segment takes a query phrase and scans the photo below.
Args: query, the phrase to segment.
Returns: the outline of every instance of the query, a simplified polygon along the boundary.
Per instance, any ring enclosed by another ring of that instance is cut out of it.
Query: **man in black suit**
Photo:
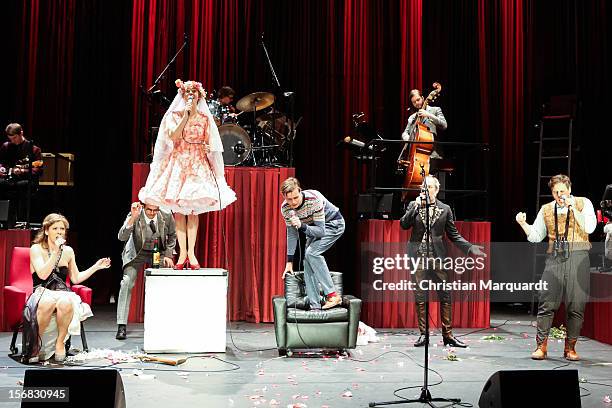
[[[405,229],[413,228],[408,247],[408,256],[412,258],[445,258],[447,252],[443,238],[444,234],[464,253],[479,256],[487,256],[482,251],[483,247],[472,244],[465,240],[457,230],[451,208],[446,204],[436,199],[440,186],[439,181],[434,176],[427,176],[425,180],[427,185],[430,204],[429,209],[429,220],[431,235],[428,244],[426,237],[426,212],[425,197],[423,193],[408,205],[407,211],[400,221],[401,227]],[[448,270],[440,267],[440,262],[431,262],[435,266],[428,271],[425,267],[420,267],[415,271],[416,287],[415,296],[419,330],[421,334],[413,346],[418,347],[425,345],[425,303],[427,299],[426,292],[419,287],[420,282],[427,280],[435,282],[449,282]],[[466,345],[452,335],[452,312],[451,293],[447,290],[437,290],[439,301],[444,345],[464,348]]]

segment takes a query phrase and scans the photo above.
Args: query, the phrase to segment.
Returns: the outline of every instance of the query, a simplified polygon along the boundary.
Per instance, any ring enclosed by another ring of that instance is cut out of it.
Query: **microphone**
[[[188,103],[192,103],[194,98],[193,95],[189,95],[187,99],[188,101]],[[189,116],[191,111],[191,110],[188,110],[187,112]]]
[[[63,237],[60,236],[56,238],[55,243],[60,249],[64,246],[66,241],[65,240]]]
[[[560,196],[561,200],[566,204],[569,199],[573,197],[570,195],[565,194],[565,195]]]
[[[361,141],[351,138],[353,137],[348,136],[343,139],[345,143],[350,144],[357,147],[362,148],[365,146],[365,143]]]
[[[362,141],[355,139],[349,136],[348,136],[343,139],[343,141],[347,144],[348,144],[361,148],[365,147],[366,144]],[[373,146],[371,145],[367,147],[369,150],[373,150]]]
[[[296,216],[296,212],[294,210],[290,210],[289,212],[288,210],[288,214],[290,218],[294,218],[292,217]],[[294,227],[297,229],[297,228],[295,225]]]

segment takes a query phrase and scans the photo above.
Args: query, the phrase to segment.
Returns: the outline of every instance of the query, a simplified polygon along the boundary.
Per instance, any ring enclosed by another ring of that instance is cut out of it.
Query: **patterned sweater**
[[[326,230],[325,223],[335,220],[342,219],[339,209],[325,198],[318,190],[302,190],[303,202],[297,209],[291,209],[284,200],[281,207],[281,212],[287,226],[287,260],[292,262],[298,242],[299,235],[298,230],[290,224],[289,220],[294,214],[300,219],[301,223],[300,231],[304,232],[307,237],[316,238],[324,237]]]

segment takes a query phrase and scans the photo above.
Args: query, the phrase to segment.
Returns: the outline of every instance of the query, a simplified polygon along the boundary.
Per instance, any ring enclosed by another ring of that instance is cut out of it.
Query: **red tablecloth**
[[[280,215],[280,207],[282,200],[279,192],[281,183],[288,177],[294,176],[295,168],[273,168],[227,167],[225,173],[227,182],[236,193],[238,200],[222,211],[201,215],[196,253],[202,267],[217,267],[229,269],[229,288],[228,311],[231,320],[245,320],[255,322],[273,322],[271,297],[283,293],[283,285],[281,277],[286,262],[286,229]],[[129,317],[129,322],[142,322],[144,313],[143,276],[140,272],[133,291]],[[149,170],[148,164],[134,163],[133,169],[132,199],[137,201],[137,193],[146,180]],[[227,253],[224,249],[223,231],[223,225],[227,246]]]
[[[369,301],[363,298],[362,315],[362,320],[367,324],[373,327],[384,328],[394,328],[417,327],[416,315],[414,302],[399,301],[394,293],[385,292],[381,301]],[[490,311],[489,295],[485,292],[475,293],[463,293],[459,290],[453,298],[453,327],[476,328],[489,327]],[[398,220],[367,220],[359,223],[359,237],[360,251],[364,244],[391,243],[406,243],[409,239],[411,230],[402,230]],[[458,230],[466,240],[478,244],[490,243],[490,222],[465,222],[457,221],[456,225]],[[488,260],[486,266],[482,271],[471,273],[469,277],[461,279],[466,282],[491,279]],[[438,302],[432,302],[430,309],[430,325],[440,327],[439,311]],[[364,273],[371,273],[371,271],[360,270],[363,282]]]
[[[10,265],[13,248],[17,246],[26,247],[30,247],[31,234],[31,230],[0,230],[0,252],[1,256],[0,261],[0,283],[2,288],[7,285],[10,271]],[[0,292],[0,322],[2,322],[2,331],[7,330],[4,323],[4,312],[3,307],[4,301],[3,296],[3,292]]]
[[[612,302],[594,301],[587,305],[585,316],[583,335],[590,337],[598,341],[603,342],[608,344],[612,344]],[[591,295],[593,299],[600,299],[604,298],[609,300],[612,293],[612,273],[603,273],[593,272],[591,275]]]
[[[593,300],[586,305],[581,335],[605,343],[612,344],[612,301],[602,301],[602,299],[609,300],[612,293],[612,273],[591,272],[590,287],[591,297]],[[565,308],[562,303],[555,317],[553,324],[557,328],[560,324],[566,325],[565,312]]]

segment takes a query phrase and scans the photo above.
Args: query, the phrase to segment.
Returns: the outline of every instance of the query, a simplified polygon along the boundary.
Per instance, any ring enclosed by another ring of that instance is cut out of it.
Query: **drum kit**
[[[225,166],[278,166],[285,165],[289,154],[289,144],[293,125],[288,115],[275,109],[274,106],[275,98],[273,94],[265,92],[255,92],[241,98],[237,103],[235,110],[228,105],[224,105],[215,99],[207,102],[217,125],[224,150],[223,155]]]

